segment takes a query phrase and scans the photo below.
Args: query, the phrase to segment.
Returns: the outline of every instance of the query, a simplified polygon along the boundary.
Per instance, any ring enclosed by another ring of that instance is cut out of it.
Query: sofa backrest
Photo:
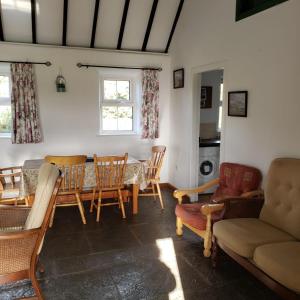
[[[300,159],[284,158],[280,158],[274,160],[271,164],[268,174],[265,191],[265,202],[260,215],[260,219],[290,234],[300,240]]]
[[[37,188],[36,190],[34,202],[26,221],[25,225],[25,229],[32,229],[41,227],[52,195],[54,190],[57,179],[59,176],[59,169],[54,165],[48,163],[44,163],[41,167],[39,171]]]
[[[220,167],[220,177],[219,175],[220,181],[219,186],[216,191],[213,197],[232,196],[239,196],[247,192],[253,191],[258,189],[260,185],[262,177],[261,173],[258,169],[253,167],[240,164],[224,162]]]

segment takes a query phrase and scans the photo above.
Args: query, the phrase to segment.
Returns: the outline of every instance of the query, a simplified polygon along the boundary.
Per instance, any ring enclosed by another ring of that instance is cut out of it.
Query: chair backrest
[[[146,176],[147,179],[159,179],[161,169],[163,161],[164,156],[166,151],[166,147],[164,146],[153,146],[152,149],[152,154],[151,159],[149,163],[149,165],[147,165]]]
[[[60,191],[66,192],[71,192],[75,190],[80,192],[82,190],[84,181],[85,171],[85,164],[87,156],[83,155],[69,156],[49,156],[49,155],[45,157],[45,161],[54,164],[58,166],[62,173],[63,178],[61,186]]]
[[[262,178],[262,174],[258,169],[253,167],[240,164],[224,162],[220,167],[220,177],[219,175],[220,181],[219,186],[213,196],[213,197],[232,196],[239,196],[244,193],[256,190],[260,187],[260,185]]]
[[[45,217],[47,214],[49,219],[51,213],[57,191],[60,184],[61,178],[59,178],[60,172],[58,168],[54,165],[48,163],[44,163],[41,167],[39,171],[37,188],[36,189],[34,202],[26,221],[24,228],[29,229],[40,228],[45,221]]]
[[[96,178],[97,188],[100,190],[110,190],[119,189],[123,188],[124,184],[124,177],[128,156],[127,152],[124,156],[110,156],[98,157],[95,153],[94,158],[94,163]]]
[[[286,158],[278,158],[272,162],[268,172],[267,180],[265,190],[265,200],[264,205],[260,214],[260,219],[290,234],[300,240],[300,159]]]
[[[16,181],[21,181],[22,171],[22,167],[16,166],[12,167],[0,168],[0,190],[3,190],[5,185],[8,183],[11,184],[12,189],[13,188]]]

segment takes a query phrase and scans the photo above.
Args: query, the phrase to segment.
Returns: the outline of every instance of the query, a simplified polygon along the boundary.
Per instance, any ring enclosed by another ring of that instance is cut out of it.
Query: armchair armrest
[[[224,214],[223,217],[224,219],[235,218],[258,218],[264,202],[264,198],[251,198],[239,197],[241,198],[236,198],[228,199],[224,202],[225,208]]]
[[[174,191],[173,196],[178,199],[179,205],[180,203],[181,205],[183,196],[199,193],[203,192],[212,187],[218,184],[219,184],[219,178],[216,178],[206,183],[199,187],[193,189],[177,190]]]
[[[220,211],[224,209],[224,203],[220,203],[222,204],[206,204],[201,207],[201,213],[207,216],[210,215],[215,212]]]
[[[263,198],[264,196],[264,191],[261,189],[257,189],[259,190],[256,190],[248,192],[242,194],[241,197],[251,198],[256,197]]]
[[[0,205],[0,232],[6,230],[10,228],[16,228],[20,227],[20,228],[24,226],[31,208],[27,207],[10,206]]]

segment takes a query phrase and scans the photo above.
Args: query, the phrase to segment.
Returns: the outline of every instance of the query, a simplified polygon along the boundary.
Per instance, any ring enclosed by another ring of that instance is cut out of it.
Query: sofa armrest
[[[193,189],[189,189],[175,190],[173,194],[174,197],[178,199],[179,204],[183,203],[182,202],[182,198],[185,196],[194,194],[201,193],[214,186],[218,184],[219,184],[219,178],[216,178],[204,184],[199,187]]]
[[[238,198],[226,199],[226,201],[224,201],[225,207],[224,213],[223,216],[224,219],[237,218],[258,218],[261,210],[264,203],[264,199],[262,198],[247,198],[242,197]]]

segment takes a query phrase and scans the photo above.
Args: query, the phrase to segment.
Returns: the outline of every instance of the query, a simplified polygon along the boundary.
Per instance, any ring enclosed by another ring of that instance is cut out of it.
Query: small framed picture
[[[248,92],[246,91],[235,91],[231,92],[228,92],[228,116],[243,117],[247,117],[247,110]]]
[[[201,105],[201,109],[213,108],[212,107],[212,86],[202,86],[201,89],[201,97],[200,101]]]
[[[182,68],[180,69],[174,70],[173,73],[173,85],[174,89],[181,88],[185,87],[184,86],[184,69]]]

